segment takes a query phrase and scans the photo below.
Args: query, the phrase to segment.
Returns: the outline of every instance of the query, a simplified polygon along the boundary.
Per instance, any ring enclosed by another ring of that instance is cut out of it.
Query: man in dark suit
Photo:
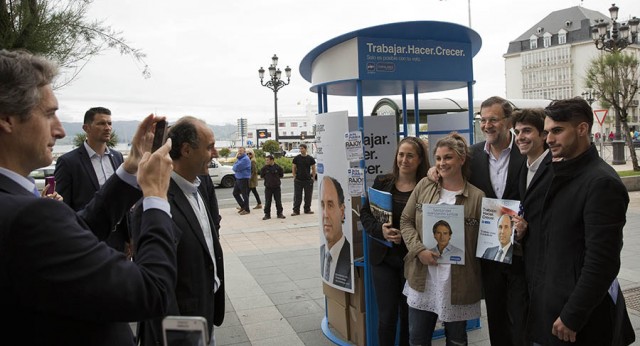
[[[133,335],[127,322],[165,314],[176,283],[175,237],[180,235],[172,224],[166,199],[171,166],[169,155],[170,143],[151,155],[143,152],[150,149],[155,124],[159,119],[149,116],[142,121],[133,139],[131,154],[85,209],[77,213],[62,202],[34,196],[35,184],[27,175],[33,170],[52,163],[52,148],[57,140],[66,136],[56,113],[58,104],[50,83],[57,73],[54,63],[25,52],[11,52],[0,50],[0,179],[0,300],[0,333],[4,339],[23,345],[134,345]],[[132,261],[102,242],[135,201],[144,196],[144,211],[136,261]]]
[[[178,279],[174,298],[170,305],[168,315],[199,316],[206,318],[212,342],[214,342],[213,325],[220,326],[224,320],[225,305],[223,255],[219,240],[220,219],[218,205],[212,181],[208,174],[208,166],[212,159],[217,156],[214,134],[204,121],[191,117],[183,117],[170,127],[168,136],[172,141],[172,148],[170,152],[174,167],[169,188],[168,195],[173,220],[182,233],[178,246],[177,259]],[[140,329],[142,345],[163,345],[162,327],[162,318],[141,322]],[[138,225],[139,210],[135,210],[133,225]],[[137,227],[134,227],[134,234],[137,234]]]
[[[523,109],[513,112],[514,130],[516,137],[516,143],[521,154],[525,155],[526,159],[520,179],[519,188],[521,199],[521,212],[519,216],[514,216],[515,224],[515,240],[522,244],[526,278],[529,296],[529,306],[526,330],[526,336],[529,342],[543,344],[542,330],[534,330],[534,327],[539,326],[541,302],[534,300],[543,276],[540,264],[545,255],[544,235],[546,231],[540,224],[543,207],[541,202],[544,198],[553,174],[550,168],[551,154],[545,141],[544,124],[545,115],[543,109]]]
[[[83,127],[86,134],[86,141],[75,149],[63,155],[57,160],[55,169],[56,191],[63,197],[63,201],[73,209],[78,211],[84,208],[100,188],[123,162],[123,156],[119,151],[109,149],[107,144],[111,138],[112,130],[111,111],[103,107],[95,107],[90,109],[85,113]],[[125,251],[125,244],[129,243],[129,234],[126,216],[118,225],[107,240],[107,244],[120,251]]]
[[[322,225],[326,243],[322,245],[320,249],[321,257],[321,274],[324,280],[337,286],[351,289],[352,285],[352,276],[351,251],[350,244],[344,236],[342,228],[345,218],[345,212],[344,193],[342,188],[337,180],[326,175],[322,180],[320,188],[322,216]]]
[[[491,97],[481,103],[480,120],[481,128],[486,140],[471,146],[471,174],[469,182],[483,191],[487,198],[494,198],[516,200],[520,199],[518,185],[520,175],[525,158],[515,146],[510,115],[514,109],[508,101],[499,97]],[[524,328],[527,310],[527,293],[521,249],[515,246],[511,265],[490,260],[481,260],[483,282],[491,345],[522,345],[524,341]]]
[[[511,263],[512,261],[513,247],[511,242],[511,238],[513,226],[513,223],[509,215],[503,213],[498,220],[497,227],[497,233],[500,246],[491,247],[486,249],[482,257],[483,259],[487,259],[505,263]]]

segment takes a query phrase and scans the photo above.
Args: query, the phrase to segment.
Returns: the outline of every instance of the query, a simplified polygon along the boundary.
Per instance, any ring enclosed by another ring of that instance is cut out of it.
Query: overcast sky
[[[468,0],[401,0],[391,1],[369,0],[327,0],[319,1],[289,0],[254,1],[182,0],[95,0],[89,12],[88,17],[103,20],[114,29],[119,30],[131,45],[145,51],[152,78],[143,79],[141,67],[131,58],[112,50],[92,59],[73,84],[57,91],[60,107],[59,116],[64,121],[81,121],[85,111],[92,106],[102,106],[112,109],[114,121],[139,119],[152,112],[168,116],[170,121],[185,115],[193,115],[213,124],[235,123],[242,116],[252,123],[265,123],[273,118],[273,92],[259,84],[258,68],[267,68],[274,53],[280,58],[279,67],[283,70],[288,64],[293,70],[291,83],[279,92],[279,116],[302,115],[307,102],[316,103],[317,95],[309,91],[310,85],[299,73],[299,65],[304,56],[321,43],[348,32],[367,27],[402,21],[433,20],[468,25]],[[504,61],[503,56],[509,43],[553,11],[579,5],[608,15],[609,2],[598,0],[472,0],[471,5],[471,26],[482,37],[482,47],[474,59],[475,97],[480,99],[495,95],[505,96]],[[329,110],[348,110],[351,115],[356,114],[355,97],[329,96]],[[620,18],[627,19],[631,14],[640,18],[640,0],[619,0]],[[430,98],[449,96],[465,98],[467,92],[463,89],[424,96]],[[365,114],[370,112],[378,97],[364,99]]]

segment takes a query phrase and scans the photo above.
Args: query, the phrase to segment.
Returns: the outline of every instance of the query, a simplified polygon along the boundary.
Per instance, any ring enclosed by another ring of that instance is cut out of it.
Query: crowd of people
[[[480,124],[486,140],[471,146],[456,132],[442,137],[432,149],[436,167],[430,167],[428,147],[419,137],[405,137],[397,146],[391,173],[376,177],[373,187],[392,194],[393,218],[384,224],[372,215],[368,201],[361,208],[361,221],[370,238],[369,257],[379,313],[377,331],[380,345],[429,345],[438,320],[443,321],[448,345],[467,345],[466,321],[480,317],[480,299],[485,299],[491,345],[628,345],[635,339],[617,279],[629,195],[614,170],[600,158],[590,140],[593,117],[590,105],[581,98],[554,101],[544,109],[513,110],[508,100],[493,96],[481,103]],[[162,343],[161,319],[168,315],[203,316],[215,346],[214,327],[223,323],[225,308],[224,260],[219,240],[221,221],[215,190],[206,170],[216,154],[214,133],[204,121],[187,115],[170,126],[165,144],[155,151],[151,150],[156,124],[165,118],[149,115],[141,122],[133,138],[130,154],[125,158],[106,146],[111,134],[111,111],[100,106],[86,111],[83,128],[88,137],[82,145],[57,160],[55,193],[40,195],[28,173],[51,163],[53,144],[66,135],[56,114],[58,103],[51,85],[57,71],[54,63],[29,53],[0,50],[0,210],[0,307],[3,312],[0,332],[29,336],[28,344],[77,345],[157,345]],[[327,176],[320,181],[320,204],[326,217],[322,228],[328,243],[321,250],[324,280],[350,288],[349,245],[342,231],[345,210],[344,193],[339,181]],[[241,216],[250,214],[249,194],[252,190],[266,221],[271,218],[271,203],[275,201],[276,218],[285,219],[280,190],[283,171],[270,154],[261,170],[257,170],[253,151],[240,148],[233,168],[237,178],[233,193]],[[476,251],[483,197],[521,201],[519,215],[504,215],[498,220],[500,246],[478,258]],[[317,164],[303,143],[293,161],[294,197],[292,216],[315,213],[310,209]],[[464,229],[453,229],[444,219],[432,226],[436,247],[425,246],[422,206],[426,204],[460,205],[464,210]],[[464,249],[456,248],[448,242],[454,232],[464,232]],[[441,256],[464,257],[464,264],[438,263]],[[264,209],[257,188],[257,176],[264,178]],[[138,321],[137,341],[128,325],[128,321]]]
[[[418,163],[425,161],[424,151],[408,148],[407,141],[420,142],[419,138],[407,137],[400,142],[394,161],[394,172],[376,178],[374,188],[392,192],[394,219],[383,225],[372,216],[368,202],[361,209],[361,218],[365,229],[372,238],[388,241],[391,245],[386,247],[379,241],[369,241],[369,255],[378,309],[378,344],[393,345],[397,335],[399,345],[429,345],[437,320],[443,321],[447,345],[467,345],[466,321],[480,316],[480,298],[485,299],[491,345],[629,345],[636,339],[616,277],[619,270],[622,235],[629,198],[628,193],[615,171],[599,157],[590,139],[594,116],[589,104],[581,98],[553,101],[547,108],[514,110],[508,100],[493,96],[481,104],[480,125],[486,140],[469,147],[461,135],[452,133],[438,140],[433,151],[435,164],[424,177],[424,168],[418,170]],[[498,219],[499,246],[488,248],[480,258],[475,257],[483,197],[521,201],[518,215],[502,214]],[[440,221],[432,228],[437,247],[428,249],[423,238],[423,209],[424,204],[452,204],[464,206],[464,230],[452,230],[448,223]],[[464,265],[437,263],[450,250],[448,241],[454,231],[464,232]],[[409,176],[401,170],[412,166]]]

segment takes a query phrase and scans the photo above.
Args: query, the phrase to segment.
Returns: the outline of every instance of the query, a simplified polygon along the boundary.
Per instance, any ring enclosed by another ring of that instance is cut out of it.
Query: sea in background
[[[71,144],[56,144],[53,148],[53,153],[54,159],[76,148]],[[120,142],[122,143],[118,143],[114,149],[126,155],[129,153],[130,147],[129,143]],[[218,149],[231,146],[234,143],[231,141],[227,141],[224,140],[220,141],[216,141],[216,146]]]

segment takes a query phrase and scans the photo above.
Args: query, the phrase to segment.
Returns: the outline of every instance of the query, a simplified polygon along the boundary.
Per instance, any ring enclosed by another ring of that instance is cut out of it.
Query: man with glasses
[[[515,137],[511,130],[512,126],[511,115],[513,108],[508,100],[495,96],[487,99],[481,104],[480,117],[481,128],[486,140],[471,146],[471,174],[469,182],[483,191],[488,198],[520,200],[518,184],[525,157],[519,151],[515,143]],[[519,244],[514,244],[514,250],[511,264],[502,263],[491,260],[481,260],[483,283],[487,312],[491,345],[524,345],[524,330],[528,301],[522,254],[522,250]]]

